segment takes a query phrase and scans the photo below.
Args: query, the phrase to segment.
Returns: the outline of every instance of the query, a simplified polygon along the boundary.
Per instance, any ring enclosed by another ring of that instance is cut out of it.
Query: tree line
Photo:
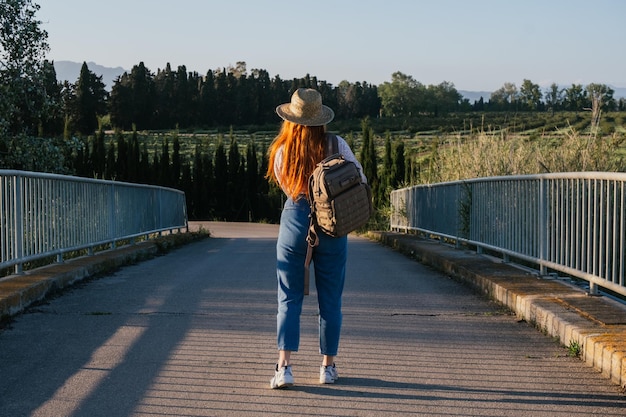
[[[241,145],[232,130],[227,136],[219,135],[214,151],[210,152],[202,145],[196,145],[191,155],[181,153],[181,138],[177,130],[168,133],[154,149],[149,149],[147,141],[141,139],[137,129],[130,132],[117,131],[108,141],[104,131],[100,128],[94,136],[85,139],[82,146],[78,146],[68,160],[68,166],[75,175],[93,178],[158,185],[180,189],[186,194],[189,219],[215,219],[231,221],[261,221],[278,222],[285,197],[280,189],[266,180],[268,159],[265,147],[260,150],[253,139]],[[349,138],[349,143],[362,162],[364,171],[372,187],[375,207],[386,206],[388,192],[403,183],[406,175],[404,145],[402,141],[392,141],[390,133],[386,137],[383,161],[378,160],[372,129],[368,119],[362,121],[361,143],[359,147]]]
[[[115,80],[110,92],[106,90],[101,77],[90,71],[86,63],[82,64],[78,80],[74,83],[57,81],[53,63],[44,60],[41,67],[41,90],[46,95],[38,100],[46,105],[35,111],[32,102],[22,106],[9,125],[12,134],[21,129],[32,135],[49,136],[92,136],[100,125],[119,130],[153,130],[226,128],[230,126],[274,126],[276,122],[275,107],[288,100],[292,92],[301,87],[311,87],[320,91],[324,102],[336,111],[336,120],[359,120],[365,118],[406,118],[420,116],[435,117],[457,112],[548,111],[575,111],[590,110],[597,115],[601,111],[626,111],[626,100],[613,98],[614,90],[605,84],[573,85],[565,89],[554,83],[543,92],[539,85],[525,79],[519,88],[513,83],[508,83],[492,93],[487,101],[482,98],[471,103],[458,92],[453,83],[445,81],[437,85],[425,85],[400,72],[393,73],[391,81],[377,86],[362,82],[343,81],[336,86],[308,74],[301,78],[283,80],[277,75],[272,78],[266,70],[254,69],[248,73],[245,62],[238,62],[236,66],[208,71],[204,75],[187,71],[184,65],[172,70],[169,63],[154,74],[141,62]]]
[[[231,132],[226,139],[221,136],[212,154],[198,144],[189,158],[181,152],[181,138],[175,130],[164,137],[157,149],[149,150],[146,141],[141,141],[136,130],[129,133],[117,131],[107,144],[105,132],[101,129],[75,152],[71,161],[71,169],[76,175],[128,182],[160,185],[184,190],[186,195],[188,214],[191,219],[217,219],[233,221],[243,221],[276,220],[280,202],[278,190],[270,190],[269,183],[263,178],[268,159],[258,156],[264,154],[253,141],[245,145],[243,153],[235,135]]]

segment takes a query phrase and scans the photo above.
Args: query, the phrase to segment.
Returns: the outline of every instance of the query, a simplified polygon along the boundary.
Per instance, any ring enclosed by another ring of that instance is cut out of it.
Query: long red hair
[[[295,201],[301,195],[308,195],[308,180],[315,167],[325,156],[325,126],[306,126],[297,124],[284,120],[279,134],[273,141],[269,149],[269,162],[266,177],[271,181],[278,183],[274,170],[274,166],[277,152],[282,145],[282,170],[280,174],[280,184],[287,194]]]

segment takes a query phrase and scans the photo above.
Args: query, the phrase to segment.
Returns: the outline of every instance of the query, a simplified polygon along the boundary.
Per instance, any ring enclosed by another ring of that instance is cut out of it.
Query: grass
[[[567,348],[568,350],[568,356],[573,357],[579,357],[582,353],[582,346],[579,342],[575,341],[572,340]]]

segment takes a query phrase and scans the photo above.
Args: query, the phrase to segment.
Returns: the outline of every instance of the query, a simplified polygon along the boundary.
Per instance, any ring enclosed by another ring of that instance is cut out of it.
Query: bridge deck
[[[385,233],[374,236],[418,257],[424,264],[365,238],[350,237],[348,273],[344,302],[344,324],[339,358],[340,380],[333,386],[316,384],[319,364],[315,288],[306,300],[302,320],[302,349],[293,357],[296,386],[289,390],[270,390],[268,386],[275,357],[275,225],[207,223],[214,237],[181,247],[171,253],[123,268],[109,275],[80,284],[25,311],[0,333],[0,415],[48,416],[252,416],[288,413],[295,415],[376,416],[425,415],[458,416],[560,416],[583,415],[623,416],[626,402],[610,372],[599,373],[583,361],[568,356],[568,351],[548,336],[554,331],[587,336],[584,355],[621,365],[626,343],[623,323],[604,323],[593,313],[585,314],[572,299],[584,297],[579,291],[558,281],[544,281],[476,255],[434,244]],[[475,285],[506,304],[517,305],[513,312],[474,291]],[[585,298],[585,302],[611,304],[603,298]],[[544,332],[538,331],[528,323],[537,324]]]

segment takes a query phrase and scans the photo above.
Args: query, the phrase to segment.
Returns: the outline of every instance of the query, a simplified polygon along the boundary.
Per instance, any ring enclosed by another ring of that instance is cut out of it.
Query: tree
[[[258,202],[259,186],[263,178],[260,176],[259,169],[256,146],[254,141],[250,141],[247,146],[246,153],[247,168],[246,173],[246,194],[245,198],[248,206],[248,221],[253,221],[259,219],[259,206]]]
[[[184,128],[189,127],[193,112],[191,108],[191,89],[188,81],[188,77],[186,67],[183,65],[178,67],[175,77],[173,93],[174,101],[167,104],[174,108],[174,122],[179,126]]]
[[[445,114],[457,110],[462,99],[461,94],[456,89],[453,83],[445,81],[437,85],[429,85],[426,91],[428,100],[426,100],[425,107],[432,115],[437,116],[440,114]]]
[[[255,123],[262,124],[274,117],[274,112],[275,102],[272,98],[272,83],[268,72],[264,70],[254,69],[253,68],[252,73],[256,80],[255,84],[257,101],[257,111],[255,119]]]
[[[155,105],[155,112],[154,127],[161,129],[165,129],[174,127],[176,123],[176,106],[173,105],[175,98],[175,73],[172,72],[170,63],[167,63],[165,69],[161,70],[159,69],[154,79],[154,84],[156,100]]]
[[[71,100],[70,115],[74,129],[82,135],[89,135],[94,133],[98,126],[98,116],[106,114],[106,101],[108,94],[105,89],[105,86],[102,80],[102,76],[98,76],[89,70],[87,64],[83,62],[78,80],[73,89],[74,93]]]
[[[542,97],[542,93],[539,85],[536,84],[525,78],[520,88],[519,94],[520,100],[525,108],[529,110],[537,110],[541,104]]]
[[[172,166],[171,169],[172,178],[171,181],[172,187],[178,188],[180,185],[182,168],[182,164],[180,152],[180,142],[178,132],[175,132],[173,142]]]
[[[613,96],[614,90],[605,84],[592,83],[586,86],[587,97],[591,103],[592,111],[595,109],[608,111],[615,110],[615,100]]]
[[[506,82],[501,88],[495,91],[491,94],[490,101],[495,103],[497,107],[498,107],[504,110],[507,110],[513,107],[517,100],[519,95],[516,85],[514,83]]]
[[[587,94],[582,85],[578,84],[572,84],[569,88],[565,89],[565,96],[564,100],[566,109],[573,111],[581,111],[585,105],[587,98],[586,96]]]
[[[380,177],[379,185],[380,189],[380,197],[381,201],[386,201],[387,193],[391,191],[392,184],[393,168],[391,133],[387,131],[385,139],[385,144],[382,167],[383,168]]]
[[[229,216],[237,215],[242,207],[246,188],[244,183],[245,179],[242,175],[242,169],[244,166],[236,138],[236,137],[231,129],[230,136],[230,142],[227,163],[227,173],[228,177],[227,186],[227,200],[223,200],[228,203],[226,208],[230,209]]]
[[[546,105],[550,110],[552,112],[560,110],[563,104],[564,96],[564,90],[559,88],[559,87],[556,83],[552,83],[546,91],[544,96],[545,98]]]
[[[381,102],[381,111],[383,116],[394,117],[406,117],[416,112],[419,100],[418,93],[423,88],[422,84],[414,80],[412,76],[398,72],[392,73],[392,82],[385,82],[378,87],[378,92]]]
[[[373,136],[373,132],[368,117],[362,121],[362,135],[363,137],[361,153],[361,162],[364,174],[366,177],[372,189],[372,193],[374,198],[374,206],[378,208],[379,196],[379,181],[377,169],[377,162],[376,149]]]
[[[0,3],[0,95],[0,137],[4,138],[8,134],[35,134],[43,116],[47,100],[47,95],[43,82],[45,78],[41,75],[44,64],[44,58],[49,48],[47,41],[47,32],[40,28],[41,22],[34,16],[41,7],[30,0],[5,0]]]
[[[137,130],[133,129],[132,135],[130,140],[128,143],[127,161],[128,173],[127,181],[135,183],[141,182],[141,171],[140,150],[138,134]]]
[[[144,129],[149,127],[153,121],[154,109],[155,105],[154,84],[153,74],[146,68],[143,62],[141,62],[133,68],[130,75],[132,108],[133,110],[133,123],[135,123],[138,129]]]
[[[106,156],[105,135],[104,131],[101,127],[96,134],[94,142],[92,151],[90,154],[90,163],[92,170],[91,174],[94,178],[98,178],[103,179],[105,175],[106,160]]]
[[[215,152],[214,161],[214,188],[215,214],[220,219],[224,219],[229,212],[230,207],[225,208],[219,203],[226,201],[228,196],[228,181],[229,177],[228,164],[228,159],[222,137],[220,135]]]
[[[112,139],[109,143],[109,145],[106,156],[104,179],[108,180],[112,180],[116,179],[116,155],[115,145]]]
[[[236,112],[234,108],[234,97],[231,89],[234,84],[234,78],[231,73],[227,74],[225,70],[215,76],[215,114],[216,124],[221,125],[232,125],[234,120],[234,116]]]
[[[209,70],[200,84],[200,109],[199,113],[200,121],[200,125],[209,126],[213,126],[215,115],[215,89],[213,72]]]
[[[132,93],[129,73],[124,73],[115,82],[111,90],[109,104],[109,108],[110,120],[114,127],[122,129],[130,129],[133,124]]]
[[[604,84],[599,84],[593,83],[586,86],[586,90],[591,104],[592,119],[591,124],[592,128],[596,129],[599,125],[601,111],[615,108],[615,102],[613,98],[614,90]]]
[[[128,146],[123,134],[120,130],[116,133],[117,139],[117,156],[115,162],[115,176],[116,180],[123,181],[128,181],[128,172],[129,168],[128,164],[129,160],[128,151]]]
[[[65,116],[63,110],[64,106],[63,99],[63,85],[57,81],[56,72],[53,63],[47,60],[43,62],[41,74],[42,78],[42,84],[47,96],[47,100],[43,109],[40,127],[39,136],[50,135],[58,135],[63,133]]]
[[[392,189],[395,189],[402,184],[405,180],[405,173],[406,169],[405,165],[405,160],[404,143],[402,139],[398,139],[394,147],[393,155],[393,159],[391,185]]]
[[[110,109],[111,121],[115,127],[126,129],[130,129],[133,124],[139,129],[147,129],[151,127],[154,122],[154,117],[156,105],[154,82],[154,77],[146,67],[142,61],[139,64],[133,67],[130,74],[126,73],[122,74],[114,84],[111,92]]]
[[[159,184],[167,187],[171,187],[173,186],[171,182],[172,175],[171,168],[169,152],[169,140],[166,136],[164,143],[162,145],[160,160],[158,166],[155,162],[155,167],[158,171]]]

